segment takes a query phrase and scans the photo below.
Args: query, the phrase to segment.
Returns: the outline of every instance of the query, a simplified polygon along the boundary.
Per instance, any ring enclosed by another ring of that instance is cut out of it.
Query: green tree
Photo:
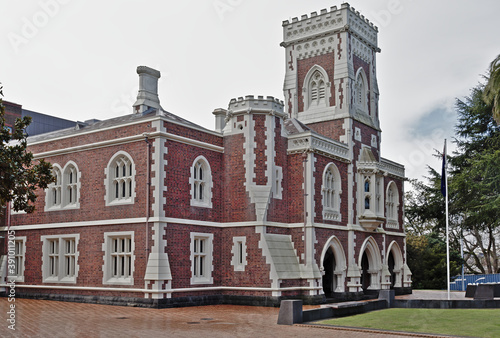
[[[446,243],[436,233],[432,233],[424,235],[416,235],[411,233],[407,235],[407,253],[408,265],[412,271],[412,287],[415,289],[446,289],[447,268]],[[450,250],[450,272],[451,276],[459,274],[461,269],[461,258],[458,252]]]
[[[464,263],[467,273],[499,273],[499,261],[500,251],[498,245],[500,238],[500,164],[500,129],[493,119],[491,112],[492,106],[484,101],[484,85],[479,85],[472,89],[470,96],[456,102],[457,118],[455,143],[458,149],[449,158],[448,184],[450,244],[451,249],[459,252],[462,242],[464,247]],[[413,181],[413,189],[407,194],[405,207],[407,232],[416,235],[438,234],[440,239],[445,239],[445,200],[440,192],[441,175],[429,167],[428,183]]]
[[[499,273],[499,253],[498,242],[500,235],[500,170],[500,128],[495,122],[491,112],[493,108],[491,103],[485,101],[485,88],[482,84],[472,89],[471,95],[463,100],[457,100],[458,122],[456,126],[456,132],[457,136],[455,140],[457,147],[455,154],[450,159],[453,181],[449,188],[455,192],[454,208],[460,211],[463,217],[461,228],[464,234],[467,251],[472,254],[474,266],[471,270],[475,272],[486,273]]]
[[[42,159],[35,161],[33,159],[33,154],[27,150],[27,135],[25,131],[31,121],[31,117],[18,118],[12,131],[5,127],[5,122],[3,100],[3,87],[0,85],[0,136],[1,140],[0,153],[0,205],[4,206],[12,202],[14,210],[19,211],[34,212],[34,206],[33,204],[36,200],[36,191],[38,188],[45,189],[53,180],[51,164]]]
[[[446,255],[446,223],[445,200],[441,192],[441,174],[429,167],[429,173],[426,183],[416,180],[411,180],[412,188],[405,196],[405,222],[408,265],[412,272],[412,286],[416,289],[446,289],[447,268]],[[457,231],[460,218],[456,215],[455,210],[451,209],[449,214],[450,232],[450,272],[451,276],[458,274],[461,269],[462,260],[459,253],[460,249],[459,236]],[[450,193],[449,199],[455,198]]]
[[[489,72],[489,79],[484,91],[484,99],[487,104],[493,104],[493,116],[497,123],[500,124],[500,55],[499,55],[491,62]]]

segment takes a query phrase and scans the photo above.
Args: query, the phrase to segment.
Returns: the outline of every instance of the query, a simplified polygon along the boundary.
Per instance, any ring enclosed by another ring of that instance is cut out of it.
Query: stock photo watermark
[[[399,15],[403,13],[405,8],[405,4],[412,2],[414,0],[389,0],[387,3],[386,8],[375,11],[371,11],[369,17],[373,19],[370,20],[378,27],[386,27],[390,25],[394,17]]]
[[[27,44],[38,35],[40,31],[49,24],[50,20],[59,14],[61,7],[72,1],[73,0],[42,0],[38,2],[39,7],[35,13],[28,17],[22,17],[22,23],[19,32],[12,32],[8,33],[8,38],[10,43],[16,54],[17,54],[22,46]]]
[[[7,288],[6,292],[9,304],[7,315],[7,325],[8,329],[12,330],[16,330],[16,306],[15,302],[16,298],[16,277],[17,273],[16,268],[16,253],[15,230],[8,230],[8,239],[7,268],[8,272],[7,283]]]
[[[214,9],[218,16],[221,21],[225,18],[226,14],[232,12],[244,2],[244,0],[214,0],[213,5]]]

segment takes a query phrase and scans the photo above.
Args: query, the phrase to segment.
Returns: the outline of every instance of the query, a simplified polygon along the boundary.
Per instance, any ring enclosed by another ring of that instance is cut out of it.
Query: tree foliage
[[[486,103],[493,105],[493,116],[497,123],[500,124],[500,55],[498,55],[491,63],[490,65],[488,82],[485,88],[483,97]]]
[[[412,272],[412,287],[415,289],[446,289],[447,268],[446,249],[446,244],[436,233],[432,233],[424,235],[416,235],[411,233],[407,235],[407,254],[408,264]],[[452,277],[460,272],[462,261],[459,253],[455,251],[450,251],[450,273]]]
[[[472,90],[470,96],[456,102],[456,109],[458,116],[455,143],[457,148],[453,155],[448,157],[449,162],[448,183],[450,245],[452,250],[459,251],[462,244],[464,249],[464,263],[468,273],[499,273],[499,257],[498,242],[500,238],[500,161],[500,131],[491,114],[492,106],[484,101],[484,86],[480,84]],[[413,181],[413,191],[407,193],[405,210],[407,231],[411,236],[436,236],[443,240],[445,236],[445,200],[440,191],[441,178],[439,173],[429,167],[428,183]],[[419,242],[409,240],[408,256],[415,248],[411,246]],[[427,254],[434,254],[431,249]],[[422,264],[422,260],[414,263]],[[409,264],[411,270],[416,269]]]
[[[28,116],[16,119],[15,125],[12,131],[5,127],[5,115],[2,97],[3,95],[2,88],[0,85],[0,136],[1,140],[0,153],[0,205],[4,206],[12,202],[14,211],[19,211],[34,212],[34,206],[33,204],[36,200],[36,188],[45,189],[53,180],[51,164],[42,159],[35,161],[33,159],[33,154],[27,150],[27,135],[25,131],[32,118]]]
[[[485,102],[484,97],[484,86],[479,85],[473,89],[470,97],[457,101],[457,110],[459,117],[456,127],[457,137],[455,141],[458,150],[450,160],[453,179],[450,188],[454,190],[456,195],[454,206],[463,216],[461,228],[467,238],[474,238],[474,242],[466,241],[469,246],[467,251],[476,253],[476,262],[477,272],[486,273],[499,273],[499,252],[498,247],[500,224],[500,129],[495,122],[491,113],[492,105]]]

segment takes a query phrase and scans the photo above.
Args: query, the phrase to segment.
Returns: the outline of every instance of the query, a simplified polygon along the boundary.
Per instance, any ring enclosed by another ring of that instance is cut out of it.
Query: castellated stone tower
[[[243,221],[266,221],[268,214],[268,208],[271,198],[280,199],[283,189],[281,185],[276,183],[282,181],[285,159],[281,159],[285,153],[285,147],[283,135],[283,120],[286,116],[283,107],[283,101],[277,99],[270,96],[265,97],[249,95],[231,100],[226,114],[224,130],[226,152],[225,161],[227,168],[241,167],[245,169],[239,172],[228,170],[225,177],[227,186],[231,192],[227,197],[226,203],[231,206],[227,212],[233,218],[237,218]]]
[[[362,125],[355,126],[354,135],[361,140],[361,129],[370,128],[372,136],[366,135],[367,139],[361,142],[378,149],[380,136],[378,102],[379,95],[376,74],[376,53],[381,51],[377,45],[378,29],[345,2],[340,8],[331,7],[330,11],[323,9],[320,13],[314,12],[309,16],[303,15],[300,19],[296,18],[283,22],[283,41],[281,45],[286,49],[286,71],[284,85],[285,106],[290,117],[296,118],[314,130],[335,140],[348,143],[346,136],[347,132],[346,117]]]

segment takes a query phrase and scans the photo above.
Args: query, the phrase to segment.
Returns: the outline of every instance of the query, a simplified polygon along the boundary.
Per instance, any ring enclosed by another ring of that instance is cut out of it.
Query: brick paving
[[[8,330],[7,314],[9,303],[7,298],[0,298],[0,337],[118,337],[122,335],[128,337],[219,337],[320,337],[400,337],[395,334],[381,334],[370,332],[353,332],[312,327],[276,325],[279,309],[274,308],[226,305],[161,309],[155,309],[89,304],[29,299],[16,299],[16,331]]]

